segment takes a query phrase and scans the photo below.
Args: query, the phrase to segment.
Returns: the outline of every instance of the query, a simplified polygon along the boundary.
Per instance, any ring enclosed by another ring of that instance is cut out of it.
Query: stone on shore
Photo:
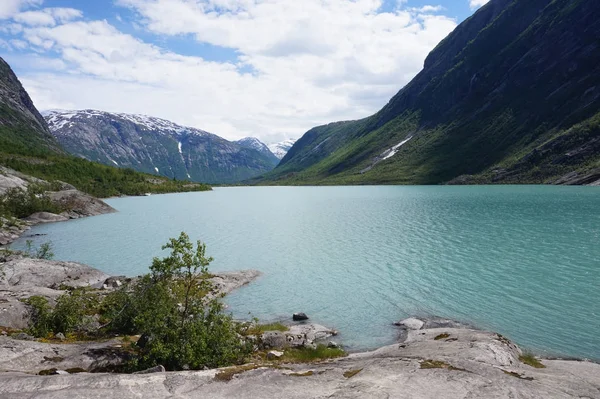
[[[52,213],[48,212],[39,212],[33,214],[26,218],[24,220],[33,224],[40,224],[47,223],[60,222],[69,220],[69,218],[65,216]]]
[[[51,200],[63,208],[68,210],[60,214],[63,216],[70,219],[74,219],[116,212],[117,211],[103,201],[99,199],[77,190],[72,189],[70,190],[66,190],[48,193]]]
[[[405,327],[406,329],[413,330],[418,330],[422,329],[425,324],[425,322],[416,318],[408,318],[395,323],[394,324],[401,327]]]
[[[270,360],[277,360],[283,357],[284,353],[285,352],[273,350],[267,353],[267,359]]]
[[[288,346],[287,336],[283,332],[277,331],[267,331],[262,334],[260,342],[261,342],[261,347],[265,349],[279,349],[284,348]]]

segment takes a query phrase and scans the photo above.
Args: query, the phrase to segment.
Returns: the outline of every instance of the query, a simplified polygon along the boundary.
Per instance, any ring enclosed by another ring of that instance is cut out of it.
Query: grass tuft
[[[315,373],[311,370],[303,373],[292,373],[288,374],[289,376],[300,377],[304,377],[313,376],[314,374]]]
[[[227,382],[232,380],[235,375],[241,374],[248,371],[255,370],[263,366],[253,364],[249,364],[240,366],[230,367],[222,370],[217,373],[214,378],[216,381]]]
[[[247,335],[259,335],[265,332],[270,331],[276,331],[285,332],[289,330],[289,327],[279,322],[273,322],[275,323],[261,324],[253,324],[246,332]]]
[[[428,360],[423,360],[420,364],[420,368],[423,369],[445,369],[455,371],[465,371],[465,372],[469,371],[461,368],[455,367],[443,361],[427,359]]]
[[[325,345],[319,344],[316,349],[307,348],[289,349],[286,350],[281,362],[296,363],[314,362],[318,361],[346,356],[346,352],[342,349],[338,348],[329,348]]]
[[[523,353],[519,358],[520,361],[525,364],[538,369],[545,368],[546,366],[542,364],[540,360],[536,358],[533,354],[529,353]]]
[[[350,370],[343,373],[343,376],[348,379],[353,377],[362,371],[364,369],[358,369],[354,370]]]

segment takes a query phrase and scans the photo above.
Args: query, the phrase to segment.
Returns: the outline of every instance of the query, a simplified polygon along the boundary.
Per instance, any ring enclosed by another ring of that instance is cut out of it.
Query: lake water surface
[[[506,335],[524,347],[546,355],[571,356],[600,360],[600,188],[535,186],[413,187],[388,186],[384,187],[269,187],[217,188],[213,192],[134,197],[107,200],[119,213],[35,227],[31,233],[48,235],[34,238],[37,243],[53,241],[57,259],[83,262],[115,275],[135,275],[147,272],[153,256],[161,256],[160,246],[183,231],[207,243],[208,253],[216,259],[210,267],[214,271],[257,269],[265,273],[259,280],[228,297],[229,308],[239,317],[251,314],[265,320],[289,318],[292,312],[305,311],[313,320],[341,331],[340,341],[354,349],[368,349],[393,342],[398,332],[391,323],[411,315],[435,315],[459,320]],[[24,246],[25,237],[14,246]]]

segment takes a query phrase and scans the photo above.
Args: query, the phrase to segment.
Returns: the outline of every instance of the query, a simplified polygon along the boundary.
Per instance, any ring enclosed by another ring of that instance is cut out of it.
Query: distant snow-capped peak
[[[51,130],[56,131],[72,124],[77,120],[85,118],[100,117],[124,120],[135,124],[147,130],[158,131],[179,135],[185,133],[201,135],[208,134],[204,130],[182,126],[170,121],[161,118],[138,114],[115,113],[93,110],[87,110],[51,110],[42,112]]]
[[[288,139],[281,142],[268,145],[268,147],[275,156],[280,159],[284,159],[283,158],[295,143],[298,139]]]
[[[270,151],[267,145],[266,145],[261,141],[257,138],[253,137],[246,137],[235,142],[238,144],[244,147],[254,149],[263,152],[270,152]]]

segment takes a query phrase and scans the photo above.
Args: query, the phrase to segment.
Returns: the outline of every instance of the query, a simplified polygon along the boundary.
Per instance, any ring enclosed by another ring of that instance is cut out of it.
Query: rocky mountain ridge
[[[64,111],[53,110],[44,113],[51,132],[62,146],[71,154],[90,160],[114,166],[123,167],[176,179],[212,183],[234,183],[251,178],[271,170],[276,164],[272,154],[254,146],[229,141],[203,130],[184,126],[159,118],[149,116],[107,112],[94,110]]]
[[[10,67],[4,59],[0,58],[0,152],[8,151],[22,153],[33,151],[39,152],[41,150],[60,153],[61,149],[51,134],[42,116],[35,107],[31,99]]]
[[[425,61],[423,70],[376,114],[360,120],[333,123],[311,129],[294,145],[276,169],[266,176],[266,181],[281,184],[390,184],[493,183],[558,183],[567,184],[594,183],[600,180],[600,2],[587,0],[492,0],[461,24],[431,52]]]

